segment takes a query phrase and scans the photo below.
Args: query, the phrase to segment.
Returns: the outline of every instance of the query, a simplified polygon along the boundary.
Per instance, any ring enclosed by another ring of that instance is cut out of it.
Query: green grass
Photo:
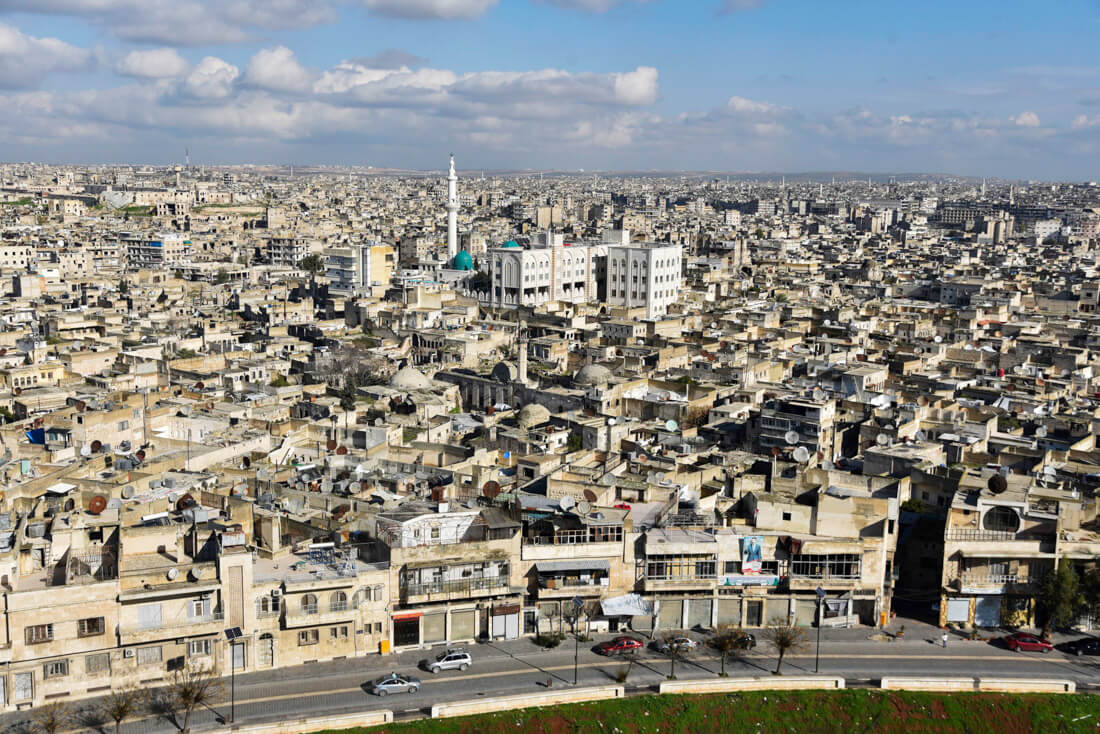
[[[151,206],[137,205],[125,206],[121,211],[132,216],[152,216],[156,207]]]
[[[950,694],[847,690],[833,691],[754,692],[689,696],[648,696],[439,720],[423,720],[344,732],[411,734],[498,734],[504,732],[546,734],[582,733],[603,734],[694,732],[774,734],[781,732],[814,732],[912,734],[916,732],[955,732],[1011,734],[1030,732],[1095,732],[1100,722],[1100,697],[1089,695],[987,694]]]
[[[6,201],[0,202],[0,206],[25,206],[30,205],[35,201],[31,198],[24,198],[18,200],[10,201]]]

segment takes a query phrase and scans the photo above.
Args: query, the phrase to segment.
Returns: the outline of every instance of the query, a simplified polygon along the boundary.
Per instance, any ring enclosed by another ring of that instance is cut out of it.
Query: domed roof
[[[473,257],[465,249],[456,254],[452,265],[453,269],[463,271],[470,271],[474,269]]]
[[[513,240],[509,240],[502,245],[502,247],[507,248],[518,248],[521,246]]]
[[[520,410],[516,420],[521,428],[528,429],[545,423],[550,420],[551,413],[547,408],[539,404],[533,403],[529,403]]]
[[[408,390],[427,389],[433,386],[432,381],[412,366],[406,366],[393,375],[389,382],[389,386],[395,388]]]
[[[611,371],[604,367],[596,364],[589,364],[581,368],[574,376],[574,383],[583,386],[592,386],[603,385],[610,381],[612,377]]]

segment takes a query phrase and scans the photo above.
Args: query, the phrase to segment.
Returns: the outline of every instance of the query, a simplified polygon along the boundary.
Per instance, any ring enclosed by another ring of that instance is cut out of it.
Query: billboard
[[[762,553],[764,540],[764,536],[745,536],[742,540],[742,575],[751,575],[760,574],[762,569]]]

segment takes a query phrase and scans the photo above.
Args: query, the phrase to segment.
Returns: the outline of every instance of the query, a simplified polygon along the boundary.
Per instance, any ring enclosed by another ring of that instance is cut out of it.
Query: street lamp
[[[225,630],[225,634],[230,646],[231,687],[231,709],[229,719],[229,723],[235,723],[235,652],[236,640],[243,636],[240,627],[233,627]]]
[[[816,602],[817,610],[817,637],[815,657],[815,674],[819,672],[820,654],[820,647],[822,620],[822,605],[825,599],[826,593],[820,586],[815,591],[817,598]]]
[[[576,686],[578,682],[578,668],[579,646],[579,636],[577,630],[577,621],[579,621],[580,613],[584,606],[584,601],[579,596],[575,596],[572,600],[575,610],[575,620],[573,626],[573,631],[575,642],[574,669],[574,676],[573,685]]]

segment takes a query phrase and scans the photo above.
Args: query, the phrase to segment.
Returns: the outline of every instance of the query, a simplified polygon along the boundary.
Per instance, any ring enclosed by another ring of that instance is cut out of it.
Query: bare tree
[[[36,708],[32,717],[32,731],[44,734],[55,734],[65,728],[72,719],[72,712],[67,704],[55,701]]]
[[[670,673],[668,677],[669,680],[675,680],[675,664],[677,659],[690,645],[683,636],[672,633],[667,633],[663,638],[664,645],[670,658]]]
[[[726,667],[728,657],[739,654],[747,650],[751,640],[741,627],[730,625],[720,625],[715,636],[711,639],[711,646],[720,651],[721,669],[720,677],[727,677]]]
[[[183,712],[183,721],[181,730],[184,734],[188,734],[191,716],[195,709],[201,706],[209,706],[221,697],[223,686],[222,681],[211,668],[190,664],[175,672],[171,686],[172,699],[175,706]]]
[[[104,716],[115,723],[115,734],[120,733],[122,723],[137,714],[141,709],[144,702],[144,693],[140,690],[133,687],[127,687],[113,691],[105,699],[102,705],[102,712]]]
[[[806,648],[808,644],[804,628],[792,625],[786,617],[774,617],[769,623],[763,634],[765,640],[769,642],[776,650],[778,654],[778,663],[774,674],[780,675],[784,656],[789,652],[796,652]]]

